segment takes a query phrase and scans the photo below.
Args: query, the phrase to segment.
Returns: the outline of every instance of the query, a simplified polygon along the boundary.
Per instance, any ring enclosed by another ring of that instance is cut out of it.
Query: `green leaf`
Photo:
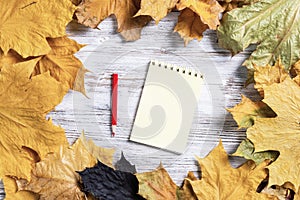
[[[275,161],[279,155],[279,152],[277,151],[270,151],[258,152],[254,152],[255,149],[253,144],[250,140],[246,139],[244,141],[243,140],[234,154],[231,155],[236,156],[244,157],[244,158],[252,160],[258,165],[264,161],[267,160]]]
[[[300,30],[300,0],[261,0],[261,1],[244,7],[233,10],[224,15],[221,25],[218,30],[218,38],[220,46],[230,50],[235,54],[245,49],[251,44],[258,44],[256,49],[244,63],[247,68],[252,69],[254,64],[260,66],[268,64],[273,65],[278,58],[280,57],[287,70],[300,58],[300,40],[299,36]]]

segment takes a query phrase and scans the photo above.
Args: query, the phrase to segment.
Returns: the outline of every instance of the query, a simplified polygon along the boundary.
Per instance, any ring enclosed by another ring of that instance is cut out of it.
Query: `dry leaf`
[[[83,132],[80,137],[80,140],[82,144],[88,151],[91,154],[98,160],[110,167],[112,167],[113,157],[115,153],[115,149],[111,148],[103,148],[96,145],[95,145],[94,141],[90,139],[86,139],[86,138]]]
[[[24,58],[31,56],[37,56],[47,54],[51,49],[46,39],[48,36],[53,38],[63,36],[65,35],[65,27],[72,19],[73,14],[75,10],[75,7],[70,0],[62,0],[58,1],[52,0],[12,0],[8,1],[2,0],[0,10],[1,15],[0,20],[1,27],[0,32],[0,47],[6,55],[10,49],[14,50]]]
[[[270,150],[276,150],[280,152],[280,156],[268,167],[270,175],[269,180],[269,185],[281,185],[288,181],[292,183],[295,187],[290,189],[294,190],[300,186],[300,162],[299,164],[300,158],[299,153],[300,150],[298,142],[300,139],[299,118],[300,120],[300,88],[294,81],[287,77],[286,80],[276,85],[276,83],[264,88],[265,97],[263,101],[278,115],[274,118],[257,118],[254,125],[247,130],[247,136],[253,143],[255,147],[255,151],[258,152]]]
[[[81,190],[79,184],[80,178],[76,171],[80,171],[85,169],[87,167],[93,167],[97,162],[97,157],[103,157],[100,155],[96,156],[92,155],[93,152],[96,155],[101,152],[106,152],[102,150],[97,150],[94,144],[85,141],[84,136],[81,136],[71,147],[65,148],[62,147],[59,152],[52,153],[47,155],[46,158],[35,164],[32,171],[31,179],[29,182],[24,179],[17,179],[18,190],[27,190],[36,193],[40,195],[40,199],[67,199],[82,200],[87,199],[85,195]],[[93,146],[87,149],[86,146],[87,142]],[[92,148],[94,151],[89,152]],[[110,160],[105,162],[111,163]],[[113,159],[108,156],[107,158]]]
[[[274,199],[264,194],[257,193],[256,190],[261,181],[268,175],[265,169],[267,162],[264,162],[260,165],[255,167],[255,165],[252,161],[248,161],[237,169],[232,168],[228,160],[228,156],[224,149],[221,140],[219,145],[210,152],[209,155],[204,158],[198,158],[198,161],[201,168],[201,172],[202,176],[200,180],[191,180],[187,179],[190,183],[198,199],[207,199],[216,200],[214,199],[225,200],[241,200],[239,199],[247,200],[249,199],[254,200],[261,199]]]
[[[236,151],[231,155],[236,156],[244,157],[244,158],[252,160],[258,165],[266,160],[270,160],[273,161],[277,159],[279,155],[279,152],[277,151],[271,151],[259,152],[255,152],[254,146],[252,142],[250,140],[246,139],[242,141]]]
[[[261,192],[269,195],[276,196],[278,200],[292,200],[295,198],[292,198],[293,192],[289,189],[284,186],[273,186],[269,188],[264,188]]]
[[[156,24],[170,12],[175,6],[178,1],[179,0],[141,0],[141,4],[140,9],[135,16],[147,15],[152,17],[155,20]]]
[[[2,127],[0,131],[0,177],[7,175],[11,175],[24,178],[30,178],[31,164],[35,161],[36,157],[44,158],[47,153],[59,150],[60,146],[68,145],[63,129],[53,125],[51,120],[46,120],[45,115],[61,102],[68,89],[66,85],[63,85],[55,80],[49,73],[44,73],[34,77],[29,78],[38,60],[34,59],[32,60],[12,65],[6,65],[1,68],[0,77],[0,100],[2,103],[0,107],[0,126]],[[35,150],[38,155],[32,157],[30,149]]]
[[[261,96],[264,96],[264,87],[268,86],[274,83],[279,83],[285,80],[289,75],[285,68],[282,64],[280,60],[278,60],[274,65],[274,66],[269,65],[269,64],[265,66],[255,66],[254,64],[254,82],[255,80],[254,88],[259,92]]]
[[[17,187],[15,179],[5,176],[2,180],[4,185],[5,191],[5,200],[38,200],[39,198],[39,196],[38,195],[28,191],[17,191]]]
[[[177,199],[177,192],[179,188],[173,181],[166,170],[164,169],[162,165],[160,165],[157,169],[151,172],[139,173],[135,174],[139,182],[139,194],[148,200],[170,200]]]
[[[125,172],[129,172],[133,174],[137,173],[135,165],[132,165],[125,157],[123,153],[123,151],[121,152],[121,156],[120,160],[117,161],[115,165],[116,170],[122,171]]]
[[[69,38],[65,36],[64,37],[54,38],[47,38],[47,42],[51,48],[51,50],[47,55],[39,56],[39,60],[33,71],[31,75],[34,76],[45,72],[50,71],[50,75],[58,81],[68,83],[69,87],[74,90],[81,92],[85,95],[84,80],[84,75],[87,70],[83,66],[80,60],[76,58],[73,54],[75,54],[78,50],[84,46]],[[32,58],[27,59],[23,59],[20,55],[15,52],[11,50],[5,55],[0,52],[0,70],[2,65],[15,63],[32,59]]]
[[[247,128],[252,126],[257,118],[268,117],[275,117],[276,115],[269,106],[264,103],[260,101],[256,102],[251,101],[251,100],[243,95],[242,96],[242,101],[234,107],[227,110],[232,114],[234,119],[237,123],[240,129],[241,128]]]
[[[197,179],[193,173],[194,172],[188,172],[187,178],[184,180],[183,185],[181,189],[181,190],[178,191],[179,200],[198,200],[197,196],[196,195],[193,191],[193,189],[189,181],[190,180],[195,181],[193,180],[197,180]]]
[[[174,27],[174,31],[179,33],[184,40],[185,46],[191,41],[191,40],[196,39],[199,41],[201,40],[203,36],[203,32],[207,29],[208,29],[208,26],[202,22],[198,14],[197,14],[188,8],[186,8],[181,11],[179,16],[178,17],[178,22],[175,28]]]
[[[223,8],[225,12],[230,11],[236,8],[241,7],[245,5],[248,5],[256,2],[260,0],[218,0],[218,1]]]
[[[227,48],[234,54],[242,51],[252,44],[257,44],[256,50],[251,55],[243,64],[249,69],[253,69],[253,65],[262,66],[269,64],[273,65],[277,60],[280,57],[287,70],[297,61],[300,59],[300,55],[299,51],[300,47],[300,41],[298,38],[300,31],[300,20],[299,9],[300,1],[290,0],[259,0],[258,2],[239,8],[233,10],[225,14],[222,19],[222,23],[218,29],[218,41],[221,47]]]
[[[198,15],[200,16],[201,21],[205,24],[207,24],[209,28],[215,30],[220,23],[219,18],[219,14],[223,12],[223,8],[220,5],[216,0],[196,0],[198,1],[192,0],[180,0],[177,5],[177,9],[180,10],[184,10],[182,9],[188,8],[190,9]]]
[[[98,161],[97,165],[91,168],[86,168],[85,170],[78,172],[81,178],[82,184],[82,190],[86,192],[86,194],[90,194],[96,199],[107,199],[116,200],[120,199],[137,200],[146,200],[137,194],[139,185],[136,176],[131,173],[115,170],[109,167]]]
[[[92,28],[96,28],[100,22],[109,16],[113,14],[115,15],[118,23],[118,30],[125,39],[125,40],[130,41],[136,40],[140,38],[141,30],[152,18],[148,16],[143,16],[133,17],[140,8],[140,0],[124,0],[120,1],[112,0],[83,0],[76,11],[75,14],[77,17],[79,23],[83,24]]]

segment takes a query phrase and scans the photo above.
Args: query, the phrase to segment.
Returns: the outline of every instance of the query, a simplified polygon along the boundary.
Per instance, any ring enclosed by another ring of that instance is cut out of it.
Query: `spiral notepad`
[[[188,141],[188,137],[193,120],[194,113],[199,99],[201,90],[203,83],[203,77],[200,73],[190,69],[156,61],[151,61],[150,64],[139,104],[135,119],[130,138],[130,140],[144,144],[160,148],[179,153],[184,153]]]

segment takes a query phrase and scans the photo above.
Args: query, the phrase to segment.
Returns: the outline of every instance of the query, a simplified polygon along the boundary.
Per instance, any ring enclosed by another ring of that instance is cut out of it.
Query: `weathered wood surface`
[[[216,145],[221,137],[227,153],[232,153],[245,137],[245,130],[237,130],[237,126],[230,114],[224,108],[233,106],[241,100],[241,93],[251,97],[257,98],[257,94],[252,87],[244,88],[244,83],[246,79],[246,69],[240,66],[245,58],[249,56],[250,50],[231,57],[230,52],[218,47],[215,31],[206,31],[201,42],[193,41],[186,47],[178,34],[172,32],[177,20],[178,13],[172,13],[157,25],[153,22],[143,29],[141,39],[135,42],[124,42],[115,30],[117,25],[114,19],[110,18],[101,23],[99,27],[102,30],[90,29],[73,22],[68,26],[67,31],[70,37],[76,40],[80,43],[87,44],[77,55],[91,72],[86,74],[85,83],[88,98],[77,92],[70,91],[66,96],[61,104],[57,106],[55,110],[49,114],[53,119],[54,123],[63,127],[66,131],[67,136],[71,144],[84,130],[88,138],[92,138],[97,145],[116,148],[115,163],[120,157],[120,152],[123,151],[127,159],[136,166],[138,172],[154,170],[161,161],[176,183],[179,185],[188,171],[197,171],[198,167],[195,159],[195,155],[203,157]],[[202,72],[206,80],[206,84],[196,111],[187,149],[184,154],[178,155],[128,141],[138,103],[144,82],[148,64],[151,59],[156,59],[176,64],[186,65]],[[111,74],[114,72],[119,74],[119,106],[118,110],[119,118],[117,133],[115,138],[110,137],[110,116]],[[233,159],[232,164],[236,167],[242,159]]]

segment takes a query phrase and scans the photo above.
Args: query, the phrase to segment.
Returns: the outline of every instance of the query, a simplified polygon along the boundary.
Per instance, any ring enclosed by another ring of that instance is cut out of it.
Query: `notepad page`
[[[160,148],[179,153],[183,153],[186,147],[190,130],[193,120],[194,113],[198,102],[203,84],[203,78],[200,73],[186,68],[172,65],[157,61],[151,61],[149,67],[146,78],[135,119],[130,138],[130,140],[136,142]]]

